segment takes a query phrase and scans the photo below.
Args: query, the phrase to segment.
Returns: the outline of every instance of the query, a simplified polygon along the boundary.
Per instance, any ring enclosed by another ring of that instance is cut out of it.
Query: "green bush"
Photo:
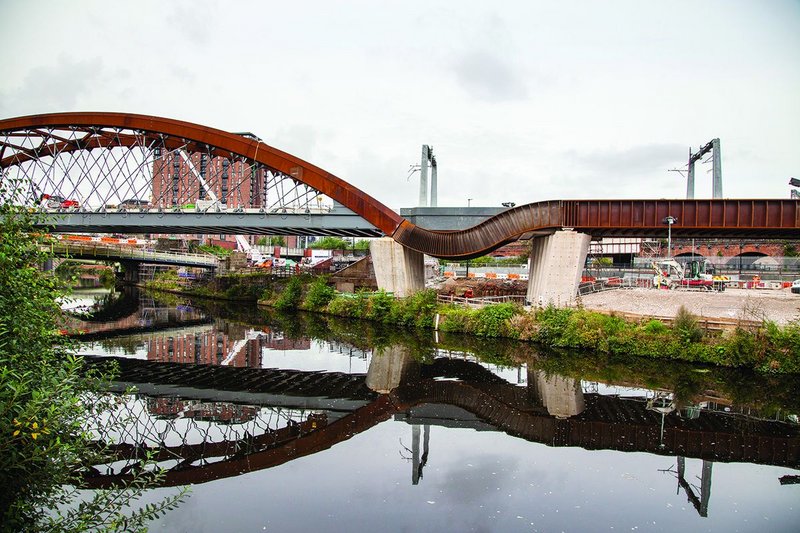
[[[232,254],[233,250],[218,245],[210,244],[205,244],[197,247],[197,250],[209,254],[214,255],[221,258],[226,258]]]
[[[664,323],[659,320],[653,319],[645,323],[642,328],[645,333],[655,335],[667,333],[669,329]]]
[[[409,327],[432,328],[433,324],[433,319],[436,309],[436,292],[432,290],[423,290],[409,297],[396,300],[395,305],[393,306],[389,316],[389,322],[399,325]]]
[[[367,313],[367,318],[375,321],[386,322],[391,315],[392,308],[395,303],[395,298],[391,296],[381,289],[370,297],[369,302],[369,307]]]
[[[305,300],[304,301],[304,308],[312,310],[319,310],[327,306],[331,300],[335,297],[335,289],[327,284],[327,277],[318,277],[309,285]]]
[[[112,373],[87,372],[82,359],[74,355],[69,342],[58,332],[63,321],[58,299],[66,294],[57,277],[44,274],[37,267],[52,257],[40,250],[33,228],[37,215],[13,204],[13,179],[0,182],[0,198],[7,200],[0,204],[0,300],[0,488],[0,522],[4,531],[26,531],[140,530],[148,520],[175,504],[174,498],[131,512],[130,505],[147,487],[146,479],[138,474],[129,485],[78,496],[75,490],[82,488],[81,470],[90,465],[107,463],[112,460],[92,440],[87,424],[101,415],[114,399],[104,392],[103,384],[113,377]]]
[[[504,304],[487,305],[476,311],[474,321],[474,334],[484,337],[491,337],[508,336],[510,331],[509,326],[509,322],[512,317],[520,311],[519,307],[511,303],[502,303]]]
[[[291,278],[275,303],[274,306],[281,311],[294,310],[298,309],[301,303],[303,286],[300,277],[296,276]]]
[[[440,322],[439,327],[442,331],[451,332],[468,333],[473,330],[472,321],[474,313],[470,308],[456,305],[449,305],[440,309]]]
[[[699,325],[696,317],[689,312],[684,306],[681,306],[676,314],[673,324],[673,329],[685,343],[699,342],[703,336],[703,331]]]
[[[339,237],[325,236],[314,242],[309,245],[309,248],[316,249],[339,250],[345,250],[350,249],[351,246],[349,242]]]
[[[358,302],[354,298],[342,297],[337,297],[328,304],[327,311],[331,314],[344,317],[355,318],[358,306]]]
[[[535,340],[547,344],[555,346],[563,346],[563,344],[559,343],[562,333],[566,327],[569,320],[575,311],[567,308],[557,308],[553,306],[549,306],[535,311],[535,319],[539,324],[539,328]]]

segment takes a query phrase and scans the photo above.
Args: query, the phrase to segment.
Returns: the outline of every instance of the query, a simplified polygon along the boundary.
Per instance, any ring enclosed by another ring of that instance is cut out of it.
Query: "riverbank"
[[[487,338],[506,338],[535,343],[550,347],[587,350],[610,355],[630,355],[654,359],[665,359],[752,369],[761,372],[784,373],[800,373],[800,322],[795,319],[795,300],[778,295],[743,295],[733,290],[729,293],[698,293],[650,290],[611,291],[589,295],[583,298],[580,307],[567,309],[545,308],[524,309],[516,304],[489,305],[479,309],[437,303],[435,290],[426,290],[408,298],[396,299],[382,291],[375,293],[339,294],[322,279],[303,276],[285,280],[259,279],[248,277],[229,277],[210,285],[189,289],[175,286],[175,280],[162,279],[146,284],[148,288],[173,291],[208,298],[258,300],[258,305],[275,307],[283,311],[301,310],[372,321],[400,327],[438,330]],[[726,329],[713,328],[701,319],[718,314],[734,320]],[[620,317],[619,313],[636,313]]]

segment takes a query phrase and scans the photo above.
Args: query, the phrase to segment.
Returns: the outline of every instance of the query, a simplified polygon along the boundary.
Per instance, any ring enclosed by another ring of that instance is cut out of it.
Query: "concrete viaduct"
[[[323,169],[269,145],[251,133],[232,133],[191,123],[158,117],[119,113],[57,113],[0,120],[0,169],[12,201],[40,208],[56,197],[56,203],[47,205],[41,224],[59,231],[67,231],[58,220],[67,218],[71,227],[92,231],[115,230],[112,222],[136,211],[125,227],[156,233],[207,233],[211,230],[233,234],[274,232],[275,225],[302,234],[385,235],[371,245],[378,286],[403,297],[423,287],[423,255],[452,259],[468,259],[483,255],[519,238],[533,238],[528,300],[540,304],[564,305],[574,298],[591,239],[607,236],[666,237],[668,229],[674,237],[786,239],[800,236],[800,200],[765,199],[661,200],[560,200],[536,202],[505,210],[474,226],[458,231],[431,230],[414,224],[369,195]],[[325,196],[366,223],[354,228],[341,227],[341,218],[325,220],[321,201]],[[290,226],[280,222],[298,213]],[[168,221],[184,220],[172,227]]]

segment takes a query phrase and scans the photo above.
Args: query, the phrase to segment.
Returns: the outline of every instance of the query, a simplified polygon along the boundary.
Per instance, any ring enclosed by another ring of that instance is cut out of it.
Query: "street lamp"
[[[471,201],[474,199],[472,198],[468,198],[468,207],[470,207],[471,203]]]
[[[668,253],[667,257],[671,257],[671,226],[679,220],[671,215],[664,218],[662,222],[668,224]]]

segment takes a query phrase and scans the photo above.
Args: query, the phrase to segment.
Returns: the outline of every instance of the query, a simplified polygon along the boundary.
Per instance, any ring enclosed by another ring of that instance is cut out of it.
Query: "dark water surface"
[[[800,531],[800,429],[797,379],[642,360],[610,360],[585,354],[544,352],[526,344],[393,330],[315,315],[282,316],[240,304],[231,306],[130,292],[105,298],[96,320],[79,324],[88,333],[80,353],[94,356],[92,363],[118,358],[121,374],[115,390],[134,385],[139,391],[114,416],[133,416],[134,422],[114,434],[120,461],[99,467],[88,481],[98,488],[124,476],[143,445],[155,450],[166,475],[162,487],[147,495],[152,502],[186,484],[193,485],[189,499],[150,528],[154,531]]]

